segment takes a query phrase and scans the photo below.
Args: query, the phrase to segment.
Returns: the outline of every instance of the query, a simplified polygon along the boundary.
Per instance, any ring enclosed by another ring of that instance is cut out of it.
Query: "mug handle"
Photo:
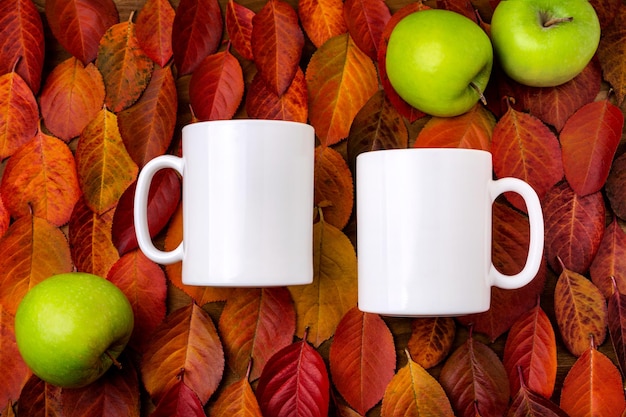
[[[493,286],[505,289],[514,289],[522,287],[530,282],[536,275],[542,262],[544,239],[544,226],[542,210],[539,199],[534,189],[527,183],[517,178],[512,178],[508,177],[492,181],[490,187],[492,203],[495,201],[496,197],[505,192],[514,192],[520,195],[524,200],[526,204],[530,226],[530,241],[527,259],[524,268],[518,273],[511,276],[503,274],[496,269],[492,262],[489,275]]]
[[[151,260],[157,263],[165,265],[174,263],[182,260],[183,256],[183,243],[181,242],[175,250],[167,252],[156,249],[151,239],[148,226],[147,208],[148,196],[152,180],[154,176],[159,170],[168,168],[176,170],[182,177],[183,173],[183,159],[172,155],[163,155],[155,158],[148,162],[142,169],[138,177],[134,199],[134,205],[133,210],[135,229],[138,244],[142,252]]]

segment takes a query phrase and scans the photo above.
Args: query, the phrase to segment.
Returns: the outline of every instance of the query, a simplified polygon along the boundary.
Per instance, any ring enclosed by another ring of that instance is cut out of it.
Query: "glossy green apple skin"
[[[37,376],[43,380],[56,386],[76,388],[87,385],[99,378],[113,364],[110,356],[116,359],[125,347],[132,333],[134,322],[132,307],[124,294],[112,283],[103,278],[85,273],[74,272],[52,276],[33,287],[25,296],[18,307],[15,318],[15,331],[18,348],[25,362]]]
[[[398,22],[392,31],[388,43],[385,62],[387,74],[392,87],[404,100],[417,109],[434,116],[448,117],[463,114],[472,108],[480,98],[488,83],[493,63],[493,51],[490,39],[482,29],[473,21],[455,12],[439,9],[430,9],[409,14]]]
[[[572,79],[581,72],[594,56],[598,46],[601,32],[598,18],[592,5],[586,0],[502,0],[496,8],[491,21],[491,36],[496,56],[506,74],[519,83],[535,87],[548,87],[560,85]],[[552,18],[574,18],[570,21],[563,21],[544,28],[543,22]]]

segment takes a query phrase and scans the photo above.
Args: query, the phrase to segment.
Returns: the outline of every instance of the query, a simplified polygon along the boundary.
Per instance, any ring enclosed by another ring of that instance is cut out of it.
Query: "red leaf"
[[[624,122],[624,117],[620,109],[606,100],[601,100],[585,105],[569,118],[560,134],[563,157],[563,166],[567,180],[576,193],[583,196],[600,191],[604,185],[608,177],[612,161],[620,141]]]
[[[0,387],[0,404],[6,404],[10,401],[16,402],[21,396],[22,387],[26,384],[32,373],[21,357],[16,344],[14,328],[14,317],[0,304],[0,371],[3,375]]]
[[[251,43],[252,31],[252,21],[255,14],[251,9],[237,3],[233,0],[229,0],[226,7],[226,15],[225,20],[227,33],[232,45],[239,54],[246,59],[250,60],[254,60]]]
[[[283,95],[279,96],[274,93],[261,76],[257,72],[250,85],[246,97],[246,101],[245,106],[247,115],[251,118],[277,120],[286,120],[306,123],[308,118],[308,109],[306,81],[302,70],[298,68],[290,86]]]
[[[108,28],[119,22],[118,12],[114,0],[46,0],[45,5],[45,13],[52,33],[62,46],[85,65],[96,59],[100,39]]]
[[[590,267],[590,275],[593,283],[599,288],[607,299],[614,291],[612,280],[614,280],[618,291],[626,294],[626,234],[620,225],[616,217],[606,228],[597,252]]]
[[[143,51],[156,63],[163,68],[173,56],[172,45],[172,32],[175,12],[168,0],[147,0],[137,16],[136,25],[136,32],[137,40]]]
[[[9,227],[10,223],[10,214],[8,210],[6,208],[1,195],[0,196],[0,239],[4,235]]]
[[[243,97],[244,89],[243,71],[238,61],[228,50],[207,56],[198,66],[191,77],[189,88],[190,103],[196,117],[200,120],[212,120],[231,119],[236,112]]]
[[[163,396],[149,417],[202,417],[206,416],[203,405],[198,397],[184,382],[181,377]]]
[[[379,46],[385,26],[392,16],[384,0],[346,0],[344,3],[344,17],[350,34],[359,48],[373,60],[377,59]]]
[[[35,94],[39,91],[44,60],[45,46],[43,25],[39,13],[32,0],[3,0],[0,5],[0,26],[2,30],[0,34],[0,75],[14,71],[21,76]]]
[[[551,189],[545,196],[542,202],[545,226],[546,255],[549,264],[555,270],[560,270],[560,266],[557,260],[559,257],[565,267],[579,273],[586,273],[599,247],[604,233],[605,215],[605,208],[603,198],[600,192],[583,197],[576,195],[567,182],[562,182]]]
[[[326,41],[333,37],[347,32],[347,27],[343,13],[343,2],[340,0],[298,0],[298,13],[302,25],[308,37],[315,46],[317,48],[321,47]]]
[[[609,333],[616,356],[617,362],[623,374],[626,370],[626,295],[619,292],[614,287],[615,291],[608,297],[608,306],[607,310],[608,326]]]
[[[178,70],[178,75],[185,75],[193,72],[205,57],[216,52],[221,40],[223,32],[223,21],[220,7],[217,0],[181,0],[177,9],[173,24],[172,39],[174,61]]]
[[[37,102],[31,90],[23,79],[16,72],[12,72],[7,74],[0,76],[0,160],[12,155],[17,149],[32,138],[35,134],[38,127],[39,111]]]
[[[522,384],[521,388],[514,397],[510,408],[507,414],[507,417],[569,417],[566,413],[553,402],[535,393],[523,384]]]
[[[255,63],[261,76],[272,90],[279,96],[283,94],[291,84],[298,68],[304,45],[304,36],[298,22],[297,14],[290,4],[281,0],[269,0],[254,17],[251,38],[251,44]]]
[[[19,404],[20,416],[26,416],[63,417],[63,412],[61,402],[61,388],[47,383],[34,375],[25,384],[20,395]]]
[[[393,336],[382,318],[376,314],[364,313],[355,307],[347,312],[337,327],[329,356],[330,368],[334,386],[351,407],[361,414],[364,415],[382,399],[388,384],[394,376],[396,357]]]
[[[329,407],[329,380],[324,360],[320,355],[305,339],[285,347],[272,356],[265,366],[259,379],[256,393],[263,416],[282,417],[304,415],[314,417],[327,417]]]

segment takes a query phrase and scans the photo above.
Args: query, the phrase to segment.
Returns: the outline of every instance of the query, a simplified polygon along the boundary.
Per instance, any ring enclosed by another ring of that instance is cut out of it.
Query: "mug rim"
[[[312,129],[314,129],[311,124],[295,121],[271,119],[263,119],[241,118],[239,119],[227,119],[215,120],[201,121],[189,123],[182,127],[182,131],[199,129],[211,125],[250,125],[254,126],[259,125],[282,125],[286,126],[289,125],[305,127]]]
[[[440,154],[445,153],[466,154],[478,156],[479,155],[492,157],[492,152],[483,149],[467,148],[447,148],[443,147],[439,148],[431,147],[433,148],[425,147],[423,148],[397,148],[373,150],[360,153],[357,157],[357,159],[381,157],[391,154]]]

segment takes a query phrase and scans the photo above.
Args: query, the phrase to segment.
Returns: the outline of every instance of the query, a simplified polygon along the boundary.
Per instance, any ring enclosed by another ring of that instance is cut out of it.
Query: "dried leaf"
[[[416,416],[451,417],[455,415],[453,411],[449,400],[440,383],[421,366],[409,357],[407,365],[398,371],[386,388],[383,399],[381,413],[381,417],[403,417]]]
[[[597,252],[590,267],[590,276],[593,282],[601,291],[607,299],[614,292],[612,280],[614,280],[618,290],[623,293],[626,293],[626,234],[620,225],[616,217],[606,228]]]
[[[244,58],[250,60],[254,60],[251,43],[252,31],[252,20],[255,14],[252,10],[238,3],[233,0],[229,0],[226,6],[226,18],[225,16],[226,31],[234,49]]]
[[[204,121],[211,120],[231,119],[235,114],[243,97],[244,89],[244,82],[242,69],[237,59],[228,51],[223,51],[208,56],[201,61],[191,77],[189,88],[190,103],[197,118]]]
[[[605,298],[597,287],[585,277],[564,267],[556,284],[554,296],[555,314],[563,341],[567,349],[575,356],[581,356],[589,347],[590,337],[599,345],[604,342],[607,331],[607,307]]]
[[[510,408],[507,414],[507,417],[569,417],[566,413],[553,402],[540,395],[535,393],[523,384],[514,397]]]
[[[47,383],[42,380],[33,374],[25,384],[20,395],[19,406],[20,416],[42,417],[63,417],[63,412],[61,402],[61,388]]]
[[[322,146],[318,146],[315,151],[314,188],[314,203],[323,210],[325,221],[341,230],[345,227],[351,217],[354,201],[353,177],[346,162],[340,153],[332,148]]]
[[[295,330],[296,320],[295,309],[289,292],[284,287],[259,289],[237,289],[227,301],[219,320],[218,325],[219,332],[222,338],[229,366],[240,376],[249,374],[249,379],[256,380],[269,359],[279,350],[292,343]],[[252,360],[252,368],[248,368]]]
[[[618,292],[616,287],[615,290],[608,298],[607,318],[608,324],[608,329],[611,340],[616,356],[617,362],[623,374],[626,370],[626,295]]]
[[[498,178],[511,177],[519,178],[531,185],[541,199],[559,181],[563,178],[563,169],[560,146],[557,138],[544,123],[535,117],[510,108],[497,122],[493,131],[491,152],[493,153],[493,162],[495,174]],[[526,207],[521,196],[514,193],[505,193],[506,198],[518,209],[525,211]]]
[[[166,298],[167,292],[165,275],[162,269],[155,263],[151,261],[139,250],[135,250],[124,255],[112,266],[106,278],[121,289],[131,303],[135,319],[133,331],[129,345],[139,352],[144,352],[147,348],[151,335],[164,318],[166,311]]]
[[[260,408],[263,416],[283,417],[297,415],[304,415],[314,417],[324,417],[328,415],[329,401],[329,379],[324,361],[320,355],[305,339],[285,347],[272,356],[264,368],[259,380],[256,393]]]
[[[534,309],[530,310],[519,319],[511,328],[505,344],[503,360],[503,364],[507,372],[512,393],[518,393],[520,389],[538,394],[549,400],[552,396],[556,382],[557,366],[557,354],[556,337],[548,316],[538,304]]]
[[[544,216],[547,260],[554,270],[560,271],[559,258],[565,267],[579,273],[586,273],[599,247],[604,233],[605,215],[605,208],[603,198],[600,192],[583,197],[576,195],[567,182],[562,182],[554,187],[547,193],[542,202]]]
[[[149,417],[205,417],[203,405],[197,395],[184,382],[181,377],[163,396]]]
[[[32,0],[6,0],[0,3],[0,25],[1,29],[0,36],[0,75],[14,71],[20,75],[34,93],[38,93],[41,82],[45,50],[44,31],[40,15]]]
[[[590,3],[594,8],[599,19],[601,28],[603,31],[612,22],[618,12],[620,7],[622,3],[620,0],[590,0]]]
[[[626,154],[622,154],[613,161],[609,175],[605,185],[605,191],[612,210],[620,219],[626,219],[626,187],[623,185],[626,185]]]
[[[180,75],[191,74],[205,57],[216,52],[223,35],[223,21],[220,7],[217,0],[181,0],[177,8],[173,24],[172,39],[174,61]]]
[[[322,220],[314,225],[314,251],[313,255],[314,279],[312,284],[304,286],[293,286],[289,287],[296,306],[296,314],[297,318],[296,333],[299,337],[309,334],[312,339],[312,345],[318,346],[333,335],[338,324],[344,315],[357,304],[357,262],[354,248],[348,237],[335,227]]]
[[[269,0],[254,17],[251,38],[252,51],[255,63],[260,75],[265,81],[270,89],[279,96],[283,94],[291,84],[298,68],[304,45],[304,36],[298,22],[297,14],[290,4],[281,0]]]
[[[569,118],[560,134],[560,141],[562,149],[563,165],[566,179],[577,194],[583,196],[600,191],[608,178],[610,167],[621,138],[624,121],[624,117],[620,109],[606,100],[601,100],[585,105]]]
[[[117,8],[114,0],[46,0],[45,5],[45,14],[53,35],[63,47],[85,65],[94,60],[97,56],[99,42],[108,28],[118,23],[119,19]]]
[[[11,72],[0,76],[0,160],[12,155],[16,150],[34,136],[38,127],[39,111],[37,102],[30,88],[22,78],[16,72]]]
[[[255,75],[247,91],[245,106],[248,117],[257,119],[284,120],[306,123],[308,119],[308,109],[306,81],[302,70],[298,68],[290,86],[281,96],[276,95],[266,83],[259,73]]]
[[[174,78],[170,67],[162,68],[156,66],[147,87],[137,102],[117,115],[120,133],[126,148],[133,161],[141,168],[150,160],[165,153],[171,143],[176,124],[177,108],[177,92]]]
[[[329,40],[314,52],[305,73],[309,95],[309,118],[322,145],[330,146],[337,143],[348,136],[353,120],[361,108],[378,89],[378,81],[375,67],[371,59],[360,50],[348,34],[343,34]]]
[[[612,87],[616,95],[618,104],[622,103],[626,94],[626,25],[626,6],[622,4],[616,11],[612,23],[607,27],[602,30],[602,35],[598,49],[597,54],[602,70],[604,78]]]
[[[123,193],[136,179],[138,171],[138,167],[130,157],[123,143],[118,127],[117,116],[107,109],[102,109],[82,132],[78,143],[75,155],[80,185],[85,197],[85,201],[91,210],[98,214],[102,214],[115,206]]]
[[[413,360],[425,369],[429,369],[441,363],[448,355],[452,348],[456,333],[456,327],[454,319],[447,317],[436,317],[434,318],[417,318],[412,320],[411,325],[411,334],[407,344],[407,348]]]
[[[303,28],[309,38],[316,48],[320,48],[325,42],[333,37],[346,33],[348,29],[343,14],[343,2],[339,0],[299,0],[297,10]]]
[[[613,417],[620,417],[626,405],[621,376],[618,370],[609,358],[594,348],[594,346],[586,349],[569,370],[564,381],[560,401],[561,408],[572,417],[594,416]]]
[[[21,395],[22,388],[28,381],[32,373],[21,357],[16,344],[14,328],[14,318],[0,303],[0,371],[3,375],[0,387],[0,404],[6,404],[10,401],[16,402]]]
[[[67,142],[79,135],[82,131],[97,115],[104,105],[105,93],[104,82],[100,73],[96,67],[90,63],[86,66],[78,59],[71,57],[54,67],[51,73],[47,78],[40,96],[41,113],[46,127],[54,135]]]
[[[100,41],[96,63],[97,67],[102,74],[106,92],[105,101],[107,108],[114,112],[119,112],[129,107],[136,102],[148,85],[155,64],[141,48],[137,40],[135,32],[135,24],[130,21],[116,24],[107,30]]]
[[[165,67],[168,62],[173,56],[172,43],[172,34],[175,12],[168,0],[147,0],[139,12],[136,22],[136,36],[138,44],[148,57],[161,67]]]
[[[458,347],[446,361],[441,371],[439,381],[448,395],[457,416],[462,417],[476,417],[476,410],[480,410],[482,416],[502,416],[508,407],[510,389],[505,368],[495,352],[487,346],[470,336],[465,343]]]
[[[348,30],[356,45],[367,55],[373,60],[377,59],[378,50],[382,37],[383,31],[387,23],[391,19],[391,14],[384,0],[345,0],[343,11]]]
[[[51,223],[57,226],[62,226],[68,222],[74,206],[79,199],[81,195],[74,157],[70,149],[63,141],[45,134],[40,131],[36,136],[17,150],[9,160],[1,179],[0,188],[0,193],[5,196],[4,201],[6,207],[15,218],[31,214],[46,219]]]
[[[4,311],[14,315],[23,296],[34,286],[50,276],[72,271],[72,260],[68,243],[62,231],[47,221],[38,217],[26,215],[13,222],[5,234],[0,240],[0,292],[0,304]]]
[[[243,378],[226,387],[220,394],[214,406],[211,411],[211,415],[217,417],[230,417],[234,416],[243,417],[262,417],[261,410],[251,386],[247,378]]]
[[[143,357],[141,365],[141,373],[144,384],[152,399],[158,402],[180,378],[197,394],[202,404],[206,403],[211,395],[215,392],[221,380],[224,369],[224,352],[216,328],[207,313],[195,304],[190,304],[171,313],[157,328]]]
[[[484,150],[489,151],[491,148],[491,139],[496,121],[492,113],[483,106],[478,104],[469,111],[459,116],[451,117],[432,117],[424,126],[420,131],[412,147],[423,148],[464,148]]]

